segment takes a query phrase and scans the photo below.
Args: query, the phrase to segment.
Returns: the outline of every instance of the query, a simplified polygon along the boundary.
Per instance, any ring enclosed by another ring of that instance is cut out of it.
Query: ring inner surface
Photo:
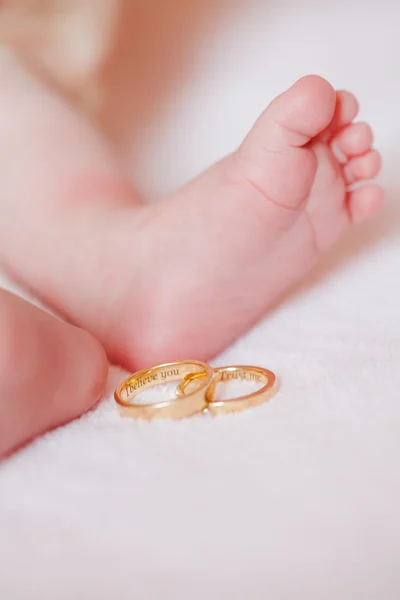
[[[238,379],[245,381],[253,381],[257,383],[266,384],[268,383],[268,377],[263,371],[256,368],[248,367],[244,368],[238,367],[229,367],[216,372],[215,377],[216,382],[225,382],[232,381]]]
[[[205,377],[207,373],[203,367],[195,363],[181,363],[177,364],[165,365],[144,370],[134,375],[125,383],[120,392],[121,398],[124,402],[128,402],[137,395],[149,388],[185,378],[188,374],[198,373]],[[189,391],[187,395],[191,393]]]
[[[231,402],[238,401],[250,396],[257,395],[268,385],[269,380],[267,374],[261,369],[254,367],[228,367],[226,368],[216,369],[213,381],[208,390],[208,402],[210,403]],[[238,380],[240,381],[253,382],[259,384],[259,387],[241,395],[230,397],[224,400],[219,400],[215,399],[216,386],[220,383],[230,383]]]

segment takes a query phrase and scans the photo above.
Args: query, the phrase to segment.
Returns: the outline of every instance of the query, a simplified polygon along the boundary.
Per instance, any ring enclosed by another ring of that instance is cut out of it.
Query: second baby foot
[[[374,185],[352,188],[352,184],[376,176],[380,168],[380,156],[372,147],[371,128],[365,124],[352,124],[358,109],[356,99],[348,92],[335,92],[328,82],[316,76],[305,77],[271,103],[239,149],[172,196],[154,205],[146,205],[130,186],[105,141],[85,120],[9,55],[0,65],[1,88],[0,109],[2,184],[0,196],[0,257],[6,268],[70,320],[94,333],[105,347],[111,359],[131,369],[163,361],[189,358],[210,359],[259,320],[277,298],[309,269],[352,223],[361,221],[378,210],[384,196],[381,187]]]

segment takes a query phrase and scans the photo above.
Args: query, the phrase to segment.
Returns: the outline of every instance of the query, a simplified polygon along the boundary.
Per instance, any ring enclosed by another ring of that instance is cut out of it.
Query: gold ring
[[[159,365],[148,369],[144,369],[132,375],[122,382],[115,392],[114,397],[120,409],[122,415],[134,418],[151,420],[156,418],[177,419],[187,417],[204,410],[207,404],[206,397],[206,392],[212,381],[213,375],[213,370],[208,364],[198,361],[180,361]],[[160,384],[183,379],[191,374],[200,382],[192,392],[182,395],[177,395],[176,399],[150,404],[135,404],[131,400],[145,390]]]
[[[213,415],[235,412],[240,411],[257,406],[271,399],[277,391],[278,387],[276,375],[272,372],[264,368],[252,366],[229,366],[229,367],[214,368],[214,376],[206,392],[207,410]],[[256,382],[265,384],[260,389],[250,394],[227,400],[214,400],[214,396],[216,387],[219,382],[227,382],[236,380],[237,379]],[[203,379],[200,373],[192,374],[188,374],[184,380],[177,388],[177,393],[178,397],[185,397],[186,390],[191,383],[195,380]]]

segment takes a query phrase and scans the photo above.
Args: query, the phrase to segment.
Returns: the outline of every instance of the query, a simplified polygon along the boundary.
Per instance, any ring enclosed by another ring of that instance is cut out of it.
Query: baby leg
[[[131,369],[152,363],[191,357],[208,360],[254,324],[289,286],[302,276],[351,224],[372,215],[381,205],[384,191],[377,185],[351,186],[375,176],[380,168],[380,155],[372,149],[371,127],[352,124],[358,110],[355,98],[347,92],[335,92],[328,82],[316,76],[304,77],[270,104],[240,148],[167,200],[146,206],[129,183],[106,143],[89,123],[10,56],[0,67],[0,119],[2,176],[0,194],[0,257],[6,268],[76,324],[88,329],[102,342],[111,359]],[[333,148],[339,147],[346,164],[338,162]]]

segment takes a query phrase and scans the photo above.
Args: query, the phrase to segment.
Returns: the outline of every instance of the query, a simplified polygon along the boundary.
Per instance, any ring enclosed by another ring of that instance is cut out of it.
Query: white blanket
[[[111,397],[114,386],[125,374],[113,369],[107,399],[93,412],[37,441],[0,466],[0,599],[102,599],[247,600],[397,600],[400,596],[400,269],[399,196],[400,80],[400,7],[393,0],[311,1],[258,2],[230,18],[225,28],[209,38],[199,66],[193,68],[193,77],[148,143],[141,168],[143,187],[154,194],[175,186],[236,145],[267,102],[299,76],[313,71],[328,77],[335,86],[352,88],[360,97],[363,118],[372,121],[385,162],[383,180],[388,190],[387,206],[375,220],[353,230],[292,295],[252,331],[216,360],[215,364],[261,364],[277,372],[282,386],[278,395],[266,405],[238,415],[215,418],[199,416],[179,422],[142,423],[120,418]]]

